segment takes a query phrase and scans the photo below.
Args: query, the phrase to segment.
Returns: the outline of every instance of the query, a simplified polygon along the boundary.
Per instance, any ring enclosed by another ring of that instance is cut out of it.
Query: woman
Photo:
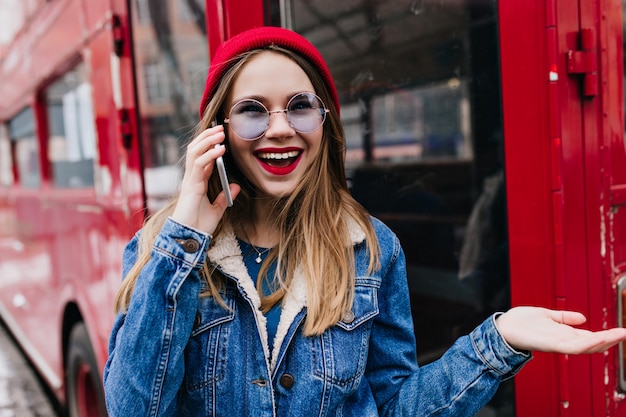
[[[187,147],[184,177],[179,195],[165,208],[153,216],[126,248],[123,284],[115,302],[119,313],[112,334],[104,379],[109,416],[167,415],[214,416],[399,416],[472,416],[489,400],[502,380],[512,377],[530,358],[529,350],[587,353],[605,350],[626,337],[624,328],[594,333],[569,327],[585,321],[580,314],[524,306],[489,318],[469,335],[459,339],[440,360],[420,368],[417,364],[403,252],[394,233],[367,213],[348,193],[343,162],[345,141],[339,119],[339,102],[333,80],[321,55],[304,37],[281,28],[257,28],[239,35],[221,45],[211,65],[200,110],[201,119],[196,136]],[[236,201],[230,209],[214,168],[217,157],[223,157],[232,183],[229,189]]]

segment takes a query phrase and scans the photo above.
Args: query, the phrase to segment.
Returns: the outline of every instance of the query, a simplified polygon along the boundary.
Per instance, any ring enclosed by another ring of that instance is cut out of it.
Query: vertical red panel
[[[85,17],[84,22],[85,26],[90,33],[96,30],[99,24],[102,24],[107,13],[107,12],[111,10],[111,6],[112,0],[100,0],[96,1],[90,0],[82,0],[83,13]]]
[[[206,0],[206,13],[210,52],[211,57],[217,48],[224,40],[228,39],[241,32],[251,28],[264,25],[264,4],[263,0]]]
[[[93,54],[99,63],[93,67],[97,67],[102,77],[109,77],[106,86],[101,86],[104,113],[109,115],[110,119],[96,118],[97,129],[107,129],[110,139],[107,152],[111,159],[111,165],[117,168],[124,177],[118,180],[125,182],[125,193],[128,199],[128,204],[131,215],[130,220],[132,230],[138,229],[144,221],[145,200],[143,179],[142,144],[138,135],[137,102],[135,84],[136,80],[134,70],[131,22],[128,7],[130,3],[128,0],[109,0],[111,4],[111,9],[113,14],[108,23],[110,28],[108,32],[102,35],[98,41],[92,44]],[[117,33],[123,40],[123,47],[119,56],[113,53],[113,24],[119,24]],[[122,130],[130,134],[130,145],[127,149],[123,143]],[[121,126],[124,118],[128,119],[125,126]],[[118,95],[117,102],[113,99]]]
[[[264,6],[262,0],[232,0],[224,2],[225,21],[226,38],[232,37],[241,32],[251,28],[264,25]]]
[[[611,185],[626,185],[626,145],[624,135],[624,101],[623,97],[624,69],[623,17],[622,2],[618,0],[602,0],[601,5],[601,18],[602,28],[600,35],[602,44],[601,55],[602,61],[601,82],[605,90],[606,98],[603,105],[604,117],[606,121],[606,137],[610,151],[610,156],[611,180]]]
[[[564,291],[562,295],[564,308],[581,312],[589,318],[592,313],[589,282],[593,267],[590,263],[588,240],[592,238],[599,239],[599,211],[597,201],[590,205],[587,199],[598,195],[597,190],[586,179],[588,149],[585,142],[585,128],[597,123],[591,115],[589,120],[584,117],[584,106],[594,106],[598,98],[582,99],[582,75],[567,74],[566,59],[562,59],[560,69],[559,98],[562,126],[563,174],[563,214],[564,250],[565,256],[564,269],[566,280]],[[594,381],[591,374],[591,356],[570,356],[567,365],[570,378],[558,382],[563,385],[562,391],[569,393],[568,402],[561,398],[561,407],[573,416],[594,415],[592,411]],[[581,15],[584,11],[579,9],[577,2],[571,2],[559,0],[557,4],[558,44],[558,54],[564,58],[569,51],[581,51]],[[588,226],[591,222],[596,226],[597,231],[594,236],[588,236]],[[593,319],[585,327],[594,327]]]
[[[510,228],[512,294],[514,304],[538,304],[581,311],[589,317],[587,327],[595,330],[616,325],[615,292],[611,285],[624,260],[617,260],[626,244],[622,211],[611,199],[626,181],[623,123],[623,77],[622,2],[617,0],[567,2],[562,0],[522,2],[500,1],[500,18],[505,144]],[[618,416],[626,414],[620,395],[616,395],[616,349],[605,355],[581,356],[536,355],[542,369],[532,364],[517,377],[517,416]],[[581,50],[580,31],[588,28],[594,36],[590,49],[598,63],[597,96],[582,97],[583,75],[567,74],[566,52]],[[538,170],[524,171],[530,160]],[[524,37],[516,37],[523,25],[527,28]],[[546,73],[537,73],[532,70],[544,67]],[[550,208],[551,214],[538,207]]]
[[[49,185],[51,177],[51,168],[48,156],[48,139],[49,135],[48,128],[48,124],[46,104],[42,96],[38,94],[35,98],[33,105],[36,131],[35,133],[38,144],[40,169],[41,169],[42,187],[44,188]]]
[[[226,38],[225,24],[224,19],[223,0],[206,0],[206,21],[209,50],[209,57],[213,56],[217,48]]]
[[[548,89],[551,71],[555,77],[562,76],[550,54],[550,43],[546,41],[547,26],[554,24],[555,8],[544,0],[501,0],[499,4],[499,20],[505,151],[512,301],[514,305],[540,305],[550,307],[555,305],[554,273],[556,269],[552,212],[552,143],[549,132],[559,125],[551,122]],[[518,417],[557,416],[559,392],[556,355],[535,354],[535,359],[516,377],[516,413]]]
[[[623,57],[624,45],[623,41],[622,0],[600,0],[594,19],[599,23],[598,37],[599,41],[599,74],[602,97],[600,113],[598,117],[601,121],[602,130],[597,135],[602,141],[598,158],[602,175],[599,179],[603,193],[602,206],[602,221],[604,232],[600,245],[600,262],[604,272],[602,279],[604,294],[603,303],[606,314],[604,322],[607,327],[616,325],[618,312],[616,311],[617,295],[613,285],[620,275],[626,271],[626,199],[619,199],[616,190],[626,185],[626,154],[624,142],[624,105],[623,88],[624,72]],[[593,367],[595,373],[599,373],[603,366],[608,379],[604,396],[609,400],[607,415],[614,416],[626,416],[626,406],[623,393],[615,395],[617,380],[619,372],[617,351],[604,358],[594,358]]]
[[[603,183],[605,166],[602,155],[602,150],[605,145],[603,135],[606,122],[601,113],[608,97],[606,89],[599,87],[593,77],[586,77],[591,81],[595,81],[593,88],[598,89],[598,96],[581,99],[582,108],[583,140],[581,152],[583,156],[583,164],[580,168],[584,175],[584,188],[583,203],[586,209],[584,216],[579,216],[585,221],[586,253],[587,265],[586,276],[581,277],[577,287],[573,288],[571,297],[574,305],[588,304],[587,314],[589,327],[595,329],[608,325],[606,312],[615,308],[605,304],[605,290],[610,287],[609,278],[604,273],[602,254],[604,235],[603,226],[608,194]],[[605,380],[608,376],[606,369],[608,357],[597,355],[587,358],[577,358],[573,370],[586,377],[583,383],[571,381],[572,391],[577,395],[587,395],[589,399],[588,410],[589,415],[607,415],[607,399],[611,398],[613,388],[605,384]],[[603,47],[603,39],[599,35],[603,29],[603,24],[598,18],[601,11],[599,1],[579,0],[580,20],[579,29],[584,37],[579,40],[579,48],[589,49],[593,54],[594,59],[600,60],[600,51]],[[610,320],[613,326],[616,320]],[[578,83],[585,81],[578,78]]]

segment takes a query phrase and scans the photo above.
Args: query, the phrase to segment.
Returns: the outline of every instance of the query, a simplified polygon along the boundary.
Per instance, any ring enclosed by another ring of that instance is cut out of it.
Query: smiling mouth
[[[297,151],[293,151],[283,152],[260,152],[256,153],[256,157],[260,159],[263,163],[272,167],[280,168],[284,168],[289,166],[295,162],[301,154],[301,151]]]

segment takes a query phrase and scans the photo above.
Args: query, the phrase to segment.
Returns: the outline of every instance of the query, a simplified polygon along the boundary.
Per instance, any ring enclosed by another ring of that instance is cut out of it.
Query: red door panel
[[[502,64],[504,120],[510,231],[512,296],[514,304],[534,304],[580,311],[588,316],[587,328],[598,329],[617,325],[616,291],[613,285],[623,267],[626,225],[621,208],[626,172],[625,168],[623,122],[623,78],[622,3],[615,1],[586,2],[546,1],[517,2],[504,0],[499,3]],[[617,387],[617,352],[614,348],[608,355],[574,356],[537,354],[535,359],[516,379],[517,416],[626,416]]]

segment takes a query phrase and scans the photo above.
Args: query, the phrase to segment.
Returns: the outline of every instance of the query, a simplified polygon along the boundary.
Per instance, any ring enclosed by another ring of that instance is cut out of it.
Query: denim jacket
[[[378,220],[372,219],[381,249],[381,269],[368,275],[363,231],[352,221],[351,233],[356,261],[355,294],[352,310],[320,336],[307,337],[302,334],[307,309],[306,284],[302,271],[297,271],[284,301],[279,326],[273,345],[269,347],[265,319],[260,310],[260,298],[245,267],[235,235],[230,231],[221,234],[209,249],[210,236],[168,219],[155,241],[148,264],[141,271],[127,312],[117,317],[110,337],[109,356],[103,375],[109,417],[148,416],[228,416],[281,417],[334,416],[355,417],[384,416],[472,416],[491,398],[501,381],[514,375],[529,358],[527,354],[516,352],[506,344],[496,329],[494,316],[489,318],[469,335],[460,338],[439,360],[422,367],[418,367],[404,256],[397,237]],[[228,278],[222,295],[228,309],[222,308],[213,297],[199,296],[204,286],[200,268],[206,258]],[[136,236],[127,246],[124,256],[124,275],[135,261],[138,241]]]

